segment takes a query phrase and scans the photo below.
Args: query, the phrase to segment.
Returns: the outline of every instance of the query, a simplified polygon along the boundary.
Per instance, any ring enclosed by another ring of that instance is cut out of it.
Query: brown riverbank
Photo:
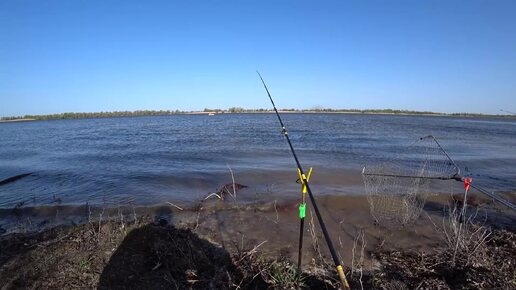
[[[0,123],[4,123],[19,122],[35,121],[38,119],[28,118],[24,118],[20,119],[0,119]]]
[[[218,289],[241,287],[263,289],[276,283],[289,286],[296,266],[291,263],[297,260],[298,222],[296,200],[277,202],[257,202],[251,205],[212,199],[194,207],[179,209],[180,205],[166,205],[142,208],[123,207],[114,209],[49,207],[41,211],[37,209],[22,209],[18,212],[19,222],[27,224],[27,217],[45,214],[49,219],[57,213],[63,216],[83,210],[86,219],[81,226],[63,226],[47,230],[39,234],[10,234],[1,238],[0,273],[3,289],[27,288],[69,288],[88,287],[111,288],[115,286],[159,289],[163,287],[205,289],[211,285]],[[441,195],[431,197],[421,217],[414,225],[394,228],[375,224],[370,215],[367,199],[363,196],[325,196],[318,199],[324,219],[353,284],[359,286],[357,269],[361,269],[363,276],[362,283],[384,287],[390,283],[405,283],[408,288],[412,285],[442,285],[454,289],[462,280],[452,281],[444,275],[439,278],[435,271],[454,270],[442,266],[449,254],[440,226],[446,221],[442,207],[450,197]],[[508,277],[515,274],[511,267],[494,272],[493,259],[503,251],[505,256],[512,255],[504,263],[513,261],[516,256],[514,235],[512,231],[495,230],[493,235],[496,239],[486,246],[481,261],[476,264],[464,261],[459,274],[470,280],[467,289],[475,289],[471,281],[478,281],[480,273],[492,278],[486,285],[515,285]],[[330,288],[337,285],[328,253],[316,221],[312,221],[311,214],[308,210],[305,236],[304,267],[306,271],[306,286],[322,285],[326,279]],[[510,228],[514,223],[514,216],[483,200],[479,209],[488,217],[482,224],[498,228]],[[354,265],[354,274],[350,275],[350,265]],[[403,275],[414,275],[407,281]],[[396,272],[393,267],[401,267]]]

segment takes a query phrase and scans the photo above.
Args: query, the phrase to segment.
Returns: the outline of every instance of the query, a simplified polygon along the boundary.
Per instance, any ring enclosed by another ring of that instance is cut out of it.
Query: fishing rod
[[[483,188],[477,185],[471,184],[471,187],[488,196],[502,204],[511,209],[515,211],[516,211],[516,205],[505,199],[498,196],[491,192],[490,192]]]
[[[511,114],[512,115],[516,115],[516,113],[509,111],[505,111],[507,110],[500,109],[500,111]]]
[[[472,184],[470,184],[471,187],[484,194],[499,202],[500,203],[513,210],[516,211],[516,205],[509,201],[489,191],[478,185]],[[438,142],[436,138],[431,135],[428,136],[424,138],[426,138],[431,137],[446,156],[453,164],[457,169],[456,173],[451,179],[462,182],[464,182],[465,178],[460,173],[460,169],[444,148],[441,146],[440,142]]]
[[[318,207],[308,182],[308,179],[303,170],[299,160],[289,137],[288,132],[278,111],[273,100],[269,91],[262,77],[258,71],[257,72],[265,89],[272,104],[277,117],[280,124],[282,128],[282,133],[285,137],[287,141],[294,159],[297,166],[298,172],[300,176],[300,181],[305,187],[317,217],[320,226],[324,236],[327,245],[329,249],[341,282],[343,287],[346,289],[349,289],[349,285],[346,278],[344,274],[343,267],[340,262],[328,232],[325,224]],[[304,219],[302,219],[302,223],[304,223]],[[300,237],[300,241],[302,240]],[[299,261],[301,260],[299,257]]]

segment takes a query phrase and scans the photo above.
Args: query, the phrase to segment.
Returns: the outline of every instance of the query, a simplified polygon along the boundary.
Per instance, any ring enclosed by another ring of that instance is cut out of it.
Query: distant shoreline
[[[231,108],[227,110],[211,110],[207,109],[203,111],[136,111],[84,113],[68,113],[45,115],[33,115],[6,117],[0,117],[0,123],[22,122],[48,120],[79,119],[122,117],[155,116],[180,115],[208,115],[231,114],[271,114],[275,111],[267,109],[251,110],[239,108]],[[375,115],[388,115],[411,116],[459,117],[466,118],[492,118],[516,120],[516,115],[496,115],[468,113],[451,113],[425,112],[415,111],[393,110],[388,109],[384,110],[346,110],[324,109],[308,110],[282,109],[279,112],[283,114],[352,114]]]
[[[9,119],[3,120],[5,119],[0,119],[0,123],[4,123],[17,122],[24,122],[33,121],[37,121],[37,119],[21,118],[19,119]]]

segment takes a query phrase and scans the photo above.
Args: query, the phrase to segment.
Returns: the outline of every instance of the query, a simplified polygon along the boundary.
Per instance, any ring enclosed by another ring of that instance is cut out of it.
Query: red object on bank
[[[464,178],[463,177],[464,187],[466,191],[469,190],[470,185],[472,181],[472,178]]]

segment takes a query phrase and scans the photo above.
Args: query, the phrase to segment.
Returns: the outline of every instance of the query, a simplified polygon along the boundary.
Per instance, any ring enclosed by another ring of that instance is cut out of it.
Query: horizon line
[[[184,114],[206,114],[213,113],[217,114],[226,113],[266,113],[273,112],[274,108],[262,108],[252,109],[240,107],[231,107],[226,109],[215,108],[215,109],[206,108],[202,110],[181,110],[177,109],[155,110],[149,110],[145,109],[137,110],[122,110],[108,111],[86,112],[66,112],[46,114],[29,114],[14,116],[0,116],[0,120],[6,121],[13,120],[23,120],[31,119],[35,120],[56,119],[73,119],[84,118],[107,117],[142,116]],[[511,112],[500,110],[506,114],[490,114],[480,113],[460,112],[448,113],[429,111],[390,109],[345,109],[323,108],[300,109],[294,108],[282,108],[277,111],[288,113],[356,113],[410,115],[456,116],[484,116],[507,117],[516,117],[516,114],[507,114]]]

